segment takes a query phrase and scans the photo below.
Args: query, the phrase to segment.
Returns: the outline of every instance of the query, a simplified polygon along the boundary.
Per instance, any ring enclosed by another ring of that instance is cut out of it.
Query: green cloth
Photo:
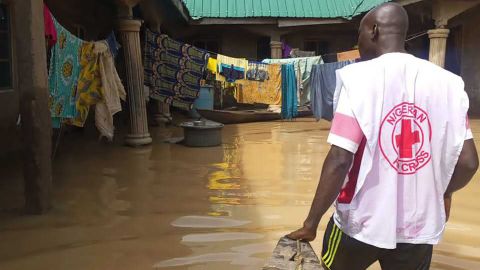
[[[290,120],[298,116],[298,100],[296,95],[297,91],[297,85],[296,76],[293,64],[283,64],[281,68],[282,78],[282,109],[281,114],[283,119]]]
[[[267,59],[263,60],[263,63],[272,64],[291,64],[294,66],[297,82],[298,97],[300,106],[303,106],[309,103],[311,99],[311,85],[310,81],[312,69],[314,65],[323,64],[323,60],[321,56],[314,57],[295,58],[277,59]]]
[[[66,120],[70,120],[76,117],[77,113],[76,106],[77,85],[80,72],[80,51],[83,41],[72,34],[62,26],[54,18],[55,27],[58,34],[58,40],[52,50],[50,62],[49,84],[50,96],[49,103],[52,119],[53,128],[59,128],[62,122]]]

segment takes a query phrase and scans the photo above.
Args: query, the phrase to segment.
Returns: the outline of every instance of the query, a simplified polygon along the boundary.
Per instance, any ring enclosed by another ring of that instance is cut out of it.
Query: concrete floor
[[[0,181],[0,206],[4,209],[0,215],[0,270],[58,270],[205,269],[260,269],[280,237],[300,226],[307,212],[316,187],[323,160],[329,148],[326,142],[329,126],[326,122],[317,123],[309,119],[300,119],[294,122],[269,122],[227,126],[224,130],[224,144],[220,147],[199,149],[163,143],[162,139],[181,135],[181,130],[174,128],[152,130],[156,144],[150,147],[135,149],[99,143],[93,140],[69,139],[62,146],[54,164],[55,187],[53,209],[49,214],[42,216],[22,216],[17,209],[22,202],[19,170],[13,164],[4,163]],[[480,270],[480,188],[477,175],[476,181],[455,196],[452,215],[443,242],[435,250],[432,269]],[[322,231],[318,240],[313,243],[315,250],[320,251]],[[480,121],[472,121],[474,132],[480,131]],[[322,221],[321,230],[325,228],[329,213]]]

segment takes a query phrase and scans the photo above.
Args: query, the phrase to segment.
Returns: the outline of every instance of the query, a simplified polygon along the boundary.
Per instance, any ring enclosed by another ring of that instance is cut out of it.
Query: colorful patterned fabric
[[[52,123],[54,128],[59,128],[63,120],[76,118],[76,107],[75,102],[77,90],[77,82],[80,71],[80,49],[83,41],[73,35],[63,27],[53,18],[58,37],[58,41],[53,47],[50,61],[49,86],[50,93],[49,106],[52,118]]]
[[[150,87],[150,97],[179,108],[190,110],[200,91],[200,82],[207,65],[208,57],[208,53],[190,45],[179,42],[172,39],[165,35],[146,30],[145,67],[145,85]]]
[[[240,80],[236,82],[240,89],[236,91],[235,97],[239,103],[249,104],[253,104],[258,103],[272,105],[280,105],[282,102],[282,93],[281,89],[282,85],[281,66],[280,64],[269,64],[271,65],[264,64],[266,67],[266,71],[269,75],[269,79],[262,82],[261,81],[245,80]]]
[[[219,54],[217,56],[217,60],[219,71],[216,76],[216,80],[224,82],[228,79],[221,74],[220,74],[222,66],[223,65],[234,66],[236,70],[241,70],[246,71],[248,68],[248,60],[247,60],[243,58],[235,58],[226,56]],[[245,79],[245,71],[244,73],[244,77],[240,79]]]
[[[299,104],[300,106],[304,106],[310,102],[311,95],[310,80],[310,76],[313,65],[322,64],[323,60],[321,56],[317,56],[315,57],[292,58],[288,59],[266,59],[261,62],[271,64],[275,63],[284,64],[293,64],[297,78],[297,85]]]
[[[251,61],[248,63],[248,67],[246,75],[247,80],[261,81],[262,82],[269,79],[268,70],[267,72],[268,66],[268,64],[266,64],[258,62],[254,62]]]
[[[219,73],[223,76],[224,76],[227,82],[232,83],[236,82],[237,80],[244,79],[245,77],[245,70],[242,68],[236,67],[232,65],[222,64],[219,67],[220,72]]]
[[[80,59],[81,69],[80,75],[78,80],[77,93],[78,97],[76,103],[76,107],[78,112],[72,123],[74,126],[83,127],[88,116],[90,106],[104,102],[104,96],[102,84],[102,77],[101,77],[99,61],[100,54],[95,51],[95,43],[91,42],[90,43],[86,43],[82,46]]]

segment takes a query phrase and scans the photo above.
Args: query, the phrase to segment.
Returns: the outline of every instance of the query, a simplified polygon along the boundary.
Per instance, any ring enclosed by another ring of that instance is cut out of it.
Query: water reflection
[[[221,147],[205,148],[188,148],[180,145],[160,143],[165,137],[181,135],[181,130],[175,128],[152,130],[156,143],[151,147],[139,149],[100,145],[95,141],[70,143],[55,164],[54,208],[50,214],[38,217],[23,216],[0,218],[0,269],[28,270],[32,269],[49,270],[103,270],[107,269],[128,270],[133,269],[224,270],[260,269],[281,236],[300,226],[307,212],[316,187],[322,164],[329,147],[326,142],[329,124],[308,119],[294,122],[255,123],[224,127],[224,143]],[[454,197],[452,215],[443,242],[435,249],[432,270],[449,269],[480,270],[480,223],[479,210],[480,184],[478,180]],[[0,202],[19,201],[10,194],[21,194],[21,178],[10,177],[12,181],[2,179]],[[312,244],[315,250],[321,250],[321,238],[328,218],[324,218],[318,232],[320,238]],[[480,121],[471,121],[474,130],[480,130]],[[380,269],[377,265],[370,269]]]

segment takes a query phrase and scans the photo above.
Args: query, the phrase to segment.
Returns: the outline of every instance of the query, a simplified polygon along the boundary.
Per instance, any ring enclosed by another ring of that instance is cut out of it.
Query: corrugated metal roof
[[[183,0],[190,14],[193,19],[210,18],[263,18],[334,18],[345,18],[349,19],[355,16],[370,10],[379,5],[390,0]]]

